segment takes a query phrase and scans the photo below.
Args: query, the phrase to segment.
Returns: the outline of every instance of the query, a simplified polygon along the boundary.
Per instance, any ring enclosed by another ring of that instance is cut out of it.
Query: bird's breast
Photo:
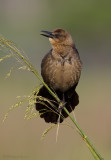
[[[51,87],[56,90],[60,90],[60,91],[64,92],[68,90],[70,88],[75,84],[77,83],[80,77],[81,67],[81,63],[78,57],[74,56],[76,57],[72,57],[68,56],[70,57],[60,57],[57,59],[56,59],[49,57],[49,59],[46,64],[45,62],[44,65],[42,67],[42,75],[45,82]]]

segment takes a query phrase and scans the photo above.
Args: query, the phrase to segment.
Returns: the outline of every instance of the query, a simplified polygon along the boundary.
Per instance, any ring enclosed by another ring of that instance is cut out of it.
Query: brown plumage
[[[41,66],[41,74],[43,78],[43,79],[50,88],[53,89],[58,96],[62,101],[65,101],[65,106],[69,112],[71,112],[79,102],[79,97],[75,90],[79,80],[81,72],[81,62],[78,51],[77,50],[70,34],[66,31],[62,29],[57,29],[51,32],[47,31],[41,31],[46,34],[40,34],[47,37],[49,37],[50,42],[52,46],[52,48],[45,56],[42,61]],[[58,109],[59,105],[56,101],[52,103],[57,107],[55,109],[50,105],[46,102],[46,104],[50,107],[48,108],[44,105],[40,103],[36,103],[36,109],[41,113],[41,118],[44,118],[46,122],[57,123],[59,115],[59,113]],[[50,100],[55,100],[50,94],[44,86],[40,89],[38,95],[49,99]],[[62,111],[61,115],[65,118],[68,116],[62,108],[61,113]],[[60,122],[62,122],[64,118],[60,117]],[[44,109],[47,109],[47,112],[44,112]],[[56,112],[52,112],[51,110],[52,109]],[[58,114],[54,113],[57,112]]]

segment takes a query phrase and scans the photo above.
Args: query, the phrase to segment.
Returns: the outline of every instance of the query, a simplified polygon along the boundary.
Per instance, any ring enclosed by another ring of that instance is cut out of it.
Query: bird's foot
[[[58,112],[61,112],[62,110],[65,106],[65,102],[64,101],[60,101],[59,103]]]

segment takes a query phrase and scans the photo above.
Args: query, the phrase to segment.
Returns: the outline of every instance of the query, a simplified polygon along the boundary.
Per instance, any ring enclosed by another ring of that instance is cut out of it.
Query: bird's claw
[[[60,101],[59,103],[58,112],[62,112],[61,111],[65,106],[65,102],[64,101]]]

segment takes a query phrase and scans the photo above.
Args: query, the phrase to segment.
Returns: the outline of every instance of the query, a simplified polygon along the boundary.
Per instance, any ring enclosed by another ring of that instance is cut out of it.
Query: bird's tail
[[[54,98],[48,91],[44,86],[42,87],[41,87],[37,95],[36,104],[35,103],[36,107],[36,110],[39,111],[41,119],[42,118],[44,118],[45,121],[49,123],[49,122],[53,123],[57,123],[58,122],[59,112],[58,107],[59,109],[59,104]],[[65,105],[66,109],[70,112],[72,112],[79,103],[79,97],[76,91],[75,92],[75,87],[73,87],[64,93]],[[68,117],[67,113],[66,113],[63,108],[61,112],[60,123],[63,122],[64,118]],[[56,93],[60,99],[61,101],[63,97],[63,93],[59,91],[56,91]],[[38,98],[41,97],[43,98]]]

